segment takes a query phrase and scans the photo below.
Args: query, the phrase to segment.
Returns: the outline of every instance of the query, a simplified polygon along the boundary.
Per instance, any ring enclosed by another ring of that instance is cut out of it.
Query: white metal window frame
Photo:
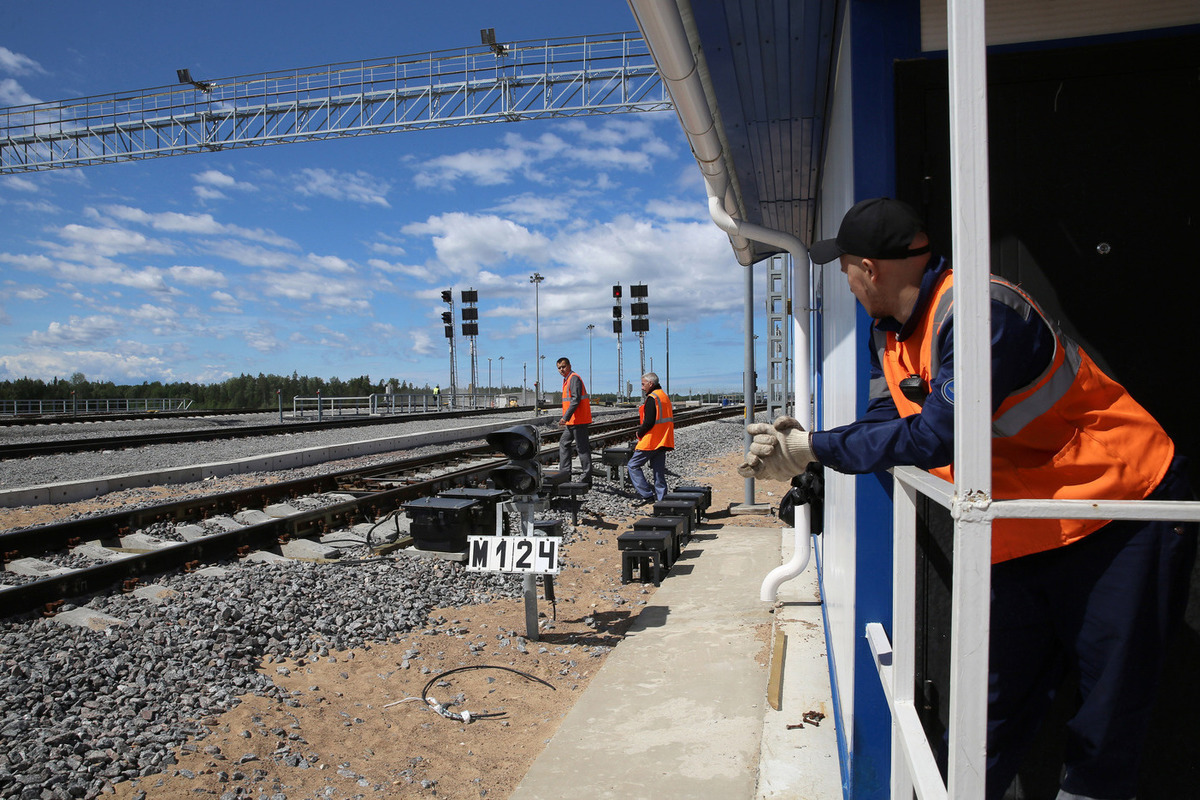
[[[989,192],[987,157],[987,93],[984,0],[947,0],[952,218],[955,311],[954,346],[956,355],[954,485],[912,467],[895,468],[892,642],[881,623],[868,623],[866,633],[892,715],[891,798],[910,798],[914,789],[921,800],[981,800],[985,797],[988,663],[992,521],[1000,518],[1200,520],[1200,503],[1175,501],[1053,500],[1035,499],[993,501],[991,495],[991,434]],[[944,783],[916,711],[914,699],[915,651],[916,496],[919,491],[950,509],[954,524],[949,710],[949,744],[947,778]]]

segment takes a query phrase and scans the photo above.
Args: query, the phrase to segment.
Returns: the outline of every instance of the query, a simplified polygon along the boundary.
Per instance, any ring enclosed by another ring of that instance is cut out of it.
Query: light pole
[[[545,277],[536,272],[530,276],[529,281],[535,285],[535,374],[535,416],[540,413],[540,394],[543,390],[541,383],[540,328],[539,295],[539,286]]]
[[[503,355],[498,358],[500,370],[500,377],[501,391],[503,394],[505,383],[504,385],[503,372],[503,362],[505,357]]]
[[[492,391],[492,373],[491,371],[492,357],[488,357],[489,372],[488,379],[488,394],[492,396],[492,404],[494,408],[494,404],[495,406],[494,399],[495,395]]]
[[[595,326],[594,324],[588,324],[587,328],[589,333],[589,377],[588,386],[590,387],[594,386],[592,367],[592,344]]]
[[[522,401],[527,400],[527,362],[523,362],[523,380]]]

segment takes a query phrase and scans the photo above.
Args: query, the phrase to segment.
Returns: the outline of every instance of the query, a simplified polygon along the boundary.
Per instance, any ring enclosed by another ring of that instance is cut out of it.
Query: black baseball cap
[[[810,248],[809,255],[814,264],[823,264],[834,260],[845,254],[866,258],[885,259],[901,259],[930,252],[929,246],[909,250],[909,245],[916,234],[925,230],[924,224],[917,212],[908,203],[885,197],[859,201],[844,216],[836,238],[819,241]]]

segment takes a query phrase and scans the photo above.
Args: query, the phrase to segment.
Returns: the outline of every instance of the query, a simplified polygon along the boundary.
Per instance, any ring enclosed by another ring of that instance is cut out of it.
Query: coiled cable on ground
[[[520,676],[532,682],[540,683],[555,691],[555,687],[545,680],[513,668],[496,665],[471,665],[452,669],[433,676],[425,685],[422,690],[420,699],[428,705],[431,709],[448,719],[469,723],[476,719],[494,718],[504,716],[505,712],[489,712],[473,713],[467,710],[460,712],[453,712],[441,704],[434,698],[428,696],[429,689],[438,681],[450,675],[460,672],[483,669],[492,669],[508,671]]]

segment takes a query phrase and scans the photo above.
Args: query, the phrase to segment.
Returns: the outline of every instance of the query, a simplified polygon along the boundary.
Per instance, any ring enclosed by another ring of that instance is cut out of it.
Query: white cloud
[[[260,327],[244,331],[241,334],[243,339],[250,348],[262,353],[269,353],[278,350],[282,347],[281,343],[276,336],[273,331],[268,330],[264,325]]]
[[[180,283],[193,286],[216,287],[225,287],[228,282],[224,274],[218,271],[206,267],[178,265],[169,268],[168,272],[174,280]]]
[[[147,357],[135,356],[122,352],[108,352],[101,350],[41,350],[16,355],[0,356],[0,379],[11,380],[26,376],[67,376],[80,371],[93,380],[110,380],[120,383],[133,383],[148,380],[174,381],[179,379],[171,364],[159,357]]]
[[[435,347],[433,340],[429,333],[422,329],[413,328],[409,332],[410,344],[409,351],[414,354],[423,356],[430,355],[436,352],[441,348]]]
[[[439,262],[454,273],[471,276],[483,265],[489,265],[513,258],[539,263],[545,259],[550,242],[544,235],[534,232],[514,222],[495,215],[472,215],[458,212],[428,218],[424,223],[413,223],[404,227],[403,232],[410,235],[430,235]]]
[[[321,256],[309,253],[305,260],[307,265],[315,269],[330,273],[344,274],[349,273],[353,273],[355,270],[354,266],[346,260],[337,256]]]
[[[234,296],[226,292],[220,291],[213,291],[210,296],[216,304],[212,307],[211,311],[215,313],[223,313],[238,314],[242,313],[241,307]]]
[[[552,196],[525,193],[519,196],[509,198],[491,209],[519,222],[533,224],[562,221],[569,218],[576,203],[575,198],[563,195]]]
[[[58,249],[59,257],[93,263],[97,257],[111,258],[115,256],[138,253],[170,254],[173,250],[168,243],[152,239],[135,232],[119,228],[108,227],[98,228],[71,223],[62,227],[58,232],[61,238],[68,242],[68,247]]]
[[[428,268],[422,265],[410,265],[397,262],[393,263],[380,259],[369,259],[367,262],[368,266],[386,273],[397,274],[401,274],[426,280],[431,280],[433,276]]]
[[[141,224],[160,231],[201,236],[229,235],[274,246],[294,249],[298,246],[290,239],[278,235],[269,230],[244,228],[240,226],[220,223],[210,214],[186,214],[175,212],[148,212],[144,210],[127,206],[115,205],[108,205],[95,212],[98,216],[102,213],[120,221]]]
[[[27,301],[34,301],[42,299],[48,296],[48,292],[38,287],[27,287],[12,292],[11,296],[16,299]]]
[[[13,190],[25,192],[38,192],[38,186],[32,181],[19,175],[7,175],[0,182],[0,186],[7,190]]]
[[[364,286],[353,280],[330,280],[328,275],[302,271],[298,272],[266,274],[262,276],[263,292],[266,296],[279,298],[294,303],[299,303],[310,310],[323,311],[362,312],[371,310],[367,300],[371,294]]]
[[[234,191],[249,192],[258,191],[258,187],[253,184],[237,180],[232,176],[215,169],[211,169],[192,175],[196,183],[192,191],[202,200],[216,200],[226,198],[225,191]]]
[[[347,173],[333,170],[306,168],[301,170],[295,178],[294,190],[305,196],[318,196],[370,205],[378,205],[386,208],[390,207],[386,197],[392,185],[361,170],[354,173]]]
[[[17,75],[45,74],[45,71],[37,61],[25,55],[14,52],[0,45],[0,71]]]
[[[33,331],[24,339],[25,343],[35,347],[65,347],[90,344],[95,345],[126,332],[128,328],[126,322],[105,314],[86,317],[71,316],[66,324],[55,321],[50,322],[45,331]]]
[[[571,119],[558,129],[575,135],[577,141],[571,142],[556,134],[545,134],[533,140],[511,133],[504,137],[504,147],[475,149],[433,158],[421,164],[413,180],[421,188],[449,186],[462,179],[480,186],[507,184],[519,175],[527,180],[545,184],[549,179],[549,172],[559,172],[565,167],[582,165],[591,169],[615,168],[627,171],[646,172],[659,160],[676,158],[675,151],[654,133],[654,123],[650,120],[609,120],[596,124]]]
[[[19,106],[40,103],[39,99],[29,93],[15,80],[11,78],[0,79],[0,105],[7,106]]]
[[[210,186],[222,190],[235,189],[241,191],[257,191],[257,187],[251,183],[239,181],[232,176],[214,169],[210,169],[193,176],[197,183]]]

